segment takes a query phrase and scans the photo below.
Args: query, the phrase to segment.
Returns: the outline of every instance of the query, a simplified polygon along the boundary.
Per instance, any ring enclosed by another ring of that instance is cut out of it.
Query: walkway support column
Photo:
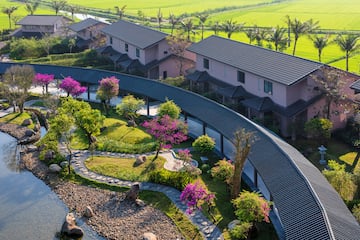
[[[207,125],[204,121],[202,125],[203,130],[202,131],[204,136],[206,133],[206,127]]]
[[[87,83],[87,97],[89,101],[90,99],[90,85],[91,84]]]

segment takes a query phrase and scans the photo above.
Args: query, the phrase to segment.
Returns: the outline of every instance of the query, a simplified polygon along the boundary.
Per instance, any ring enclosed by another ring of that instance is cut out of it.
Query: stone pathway
[[[197,226],[201,233],[205,239],[213,240],[218,239],[224,239],[221,232],[218,227],[205,217],[200,211],[196,211],[190,215],[185,212],[187,208],[185,204],[180,201],[180,192],[176,189],[171,187],[153,183],[147,182],[135,182],[140,184],[140,190],[148,190],[160,192],[164,193],[176,206],[179,209],[188,217],[195,226]],[[109,184],[124,187],[131,187],[134,183],[134,182],[122,180],[115,178],[101,175],[91,171],[85,167],[84,161],[90,157],[90,152],[86,150],[84,151],[76,151],[73,155],[71,163],[76,173],[84,177]],[[124,158],[136,158],[139,154],[133,154],[115,153],[94,151],[94,156],[106,156]],[[62,152],[66,152],[66,148],[62,146],[61,149]],[[149,155],[154,153],[144,154]]]

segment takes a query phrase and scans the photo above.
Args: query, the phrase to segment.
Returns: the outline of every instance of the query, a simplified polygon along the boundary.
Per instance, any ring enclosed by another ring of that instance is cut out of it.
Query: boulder
[[[38,151],[38,147],[34,145],[28,145],[27,148],[27,152],[34,152]]]
[[[32,119],[28,118],[30,119],[25,119],[22,123],[21,125],[24,126],[28,126],[32,124],[33,123]]]
[[[68,166],[68,161],[62,161],[60,164],[61,167],[64,168]]]
[[[145,202],[140,199],[136,199],[135,202],[136,205],[140,207],[144,207],[145,206]]]
[[[33,130],[29,129],[27,129],[24,134],[25,134],[25,137],[30,137],[36,134],[35,133]]]
[[[228,229],[231,230],[237,225],[241,223],[240,222],[239,220],[235,220],[231,221],[228,225]]]
[[[143,234],[143,238],[141,239],[146,240],[157,240],[157,239],[156,235],[150,232],[147,232]]]
[[[76,226],[75,218],[73,213],[68,213],[66,216],[66,217],[61,229],[61,234],[63,234],[68,237],[71,238],[77,239],[82,237],[84,234],[83,230],[80,227]]]
[[[136,157],[135,165],[138,166],[144,163],[144,162],[141,156],[137,156],[139,157]]]
[[[51,164],[49,167],[50,172],[58,173],[63,169],[57,164]]]
[[[140,189],[140,188],[139,184],[133,184],[130,189],[126,194],[126,197],[125,198],[130,200],[135,201],[138,197]]]
[[[84,214],[85,217],[90,218],[94,216],[94,213],[91,207],[89,206],[88,205],[85,209]]]
[[[52,160],[55,156],[55,154],[53,150],[49,150],[45,153],[44,158],[44,160],[48,162]]]
[[[127,123],[128,127],[136,127],[137,125],[135,121],[133,120],[129,120]]]

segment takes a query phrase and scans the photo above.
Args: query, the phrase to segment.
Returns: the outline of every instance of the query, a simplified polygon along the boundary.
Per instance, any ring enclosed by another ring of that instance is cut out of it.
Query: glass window
[[[110,39],[110,44],[113,44],[113,40],[111,36]]]
[[[125,43],[125,51],[128,52],[128,45],[129,44]]]
[[[209,69],[209,59],[204,58],[203,61],[203,66],[205,69]]]
[[[271,82],[264,80],[264,92],[269,94],[272,95],[273,93],[273,87],[272,82]]]
[[[167,77],[167,71],[163,71],[163,79],[166,79]]]
[[[136,50],[136,57],[140,57],[140,51],[137,47]]]
[[[243,83],[245,83],[245,73],[240,71],[237,71],[237,81]]]

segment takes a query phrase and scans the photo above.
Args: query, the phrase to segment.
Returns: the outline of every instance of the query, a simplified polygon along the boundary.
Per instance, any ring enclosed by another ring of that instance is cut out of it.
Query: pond
[[[6,240],[15,239],[42,239],[47,240],[56,239],[55,234],[60,230],[66,214],[68,213],[68,209],[64,204],[50,188],[40,180],[34,176],[31,172],[18,169],[16,153],[16,143],[15,139],[6,134],[0,132],[0,239]],[[103,239],[96,234],[91,228],[83,223],[79,223],[85,233],[84,239]]]

